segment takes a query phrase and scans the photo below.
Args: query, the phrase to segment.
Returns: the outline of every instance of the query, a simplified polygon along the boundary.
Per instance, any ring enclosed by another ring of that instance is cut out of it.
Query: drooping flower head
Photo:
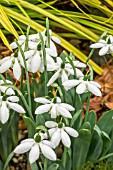
[[[17,103],[18,101],[19,103],[19,98],[16,96],[11,96],[7,97],[5,94],[4,96],[0,96],[0,120],[3,124],[7,122],[9,118],[10,113],[10,109],[11,109],[19,113],[25,113],[25,111],[22,106]]]
[[[63,145],[67,147],[68,148],[70,148],[71,144],[71,141],[69,135],[73,137],[77,137],[78,136],[78,132],[74,129],[70,127],[66,127],[64,123],[62,122],[57,123],[53,121],[47,121],[45,124],[46,127],[50,129],[48,131],[51,138],[51,142],[52,142],[54,148],[55,148],[60,144],[60,140],[63,144]]]
[[[60,76],[61,78],[62,83],[63,83],[69,79],[67,78],[71,75],[74,75],[74,71],[72,66],[69,62],[68,60],[64,61],[59,57],[57,57],[57,62],[53,65],[51,65],[51,67],[50,71],[56,71],[54,75],[52,76],[47,84],[47,86],[50,86],[53,82],[54,84],[55,80],[59,78]],[[87,66],[83,63],[78,61],[73,61],[74,66],[75,66],[76,73],[76,77],[78,78],[83,77],[83,73],[77,68],[76,67],[85,67]]]
[[[54,98],[51,100],[49,100],[45,98],[40,97],[38,98],[33,99],[36,100],[34,101],[40,103],[44,104],[40,106],[35,110],[35,114],[40,114],[48,112],[51,114],[51,118],[55,118],[60,115],[61,115],[67,118],[72,118],[72,116],[70,112],[70,111],[74,111],[75,109],[70,105],[65,103],[61,103],[61,99],[58,97]]]
[[[38,134],[35,134],[34,139],[33,138],[29,138],[22,141],[21,141],[20,145],[17,146],[14,151],[15,153],[22,154],[27,152],[30,151],[29,154],[29,158],[30,164],[34,163],[37,159],[38,160],[41,153],[47,158],[53,161],[57,160],[56,159],[56,155],[52,148],[52,143],[49,141],[45,139],[47,139],[47,135],[42,133]]]
[[[101,87],[102,86],[98,83],[93,81],[88,80],[87,77],[88,76],[85,76],[81,78],[78,80],[69,80],[63,83],[63,85],[66,91],[67,90],[68,90],[74,87],[76,87],[76,93],[81,94],[89,91],[90,92],[97,96],[101,96],[101,91],[99,90]]]
[[[112,35],[108,35],[106,39],[107,40],[102,40],[102,39],[98,41],[98,42],[91,45],[90,44],[90,48],[95,48],[96,49],[101,48],[99,51],[99,55],[102,56],[106,54],[112,54],[113,52],[113,36]]]

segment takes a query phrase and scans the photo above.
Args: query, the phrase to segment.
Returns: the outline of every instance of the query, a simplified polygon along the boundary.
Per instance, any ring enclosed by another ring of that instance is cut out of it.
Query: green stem
[[[88,121],[87,120],[89,112],[90,101],[91,93],[89,91],[88,96],[87,104],[86,108],[86,112],[84,120],[84,123]]]
[[[44,170],[47,170],[47,163],[48,161],[46,157],[44,160]]]
[[[62,160],[64,168],[66,167],[67,155],[67,149],[68,148],[64,147],[63,160]]]
[[[23,86],[23,82],[24,72],[24,68],[22,68],[22,71],[20,84],[20,91],[22,91]]]
[[[48,89],[47,85],[48,79],[47,69],[46,58],[46,54],[44,42],[43,38],[41,33],[39,31],[39,34],[41,41],[42,50],[43,54],[44,66],[44,70],[45,84],[45,96],[49,95],[48,94]]]
[[[112,156],[113,156],[113,153],[111,153],[107,155],[102,157],[95,162],[96,163],[97,163],[106,159]]]
[[[17,40],[16,43],[19,49],[21,54],[24,61],[25,68],[26,78],[27,84],[28,96],[28,100],[30,111],[31,109],[31,98],[30,89],[29,78],[29,74],[28,74],[26,62],[23,50],[22,49]]]

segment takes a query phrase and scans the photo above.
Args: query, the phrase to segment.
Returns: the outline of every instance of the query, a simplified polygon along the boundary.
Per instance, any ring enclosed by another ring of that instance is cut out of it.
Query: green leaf
[[[38,166],[37,166],[36,162],[30,165],[31,166],[31,170],[39,170]]]
[[[106,155],[108,152],[111,146],[111,140],[108,135],[104,132],[102,131],[103,147],[102,150],[101,157]]]
[[[72,119],[71,120],[71,124],[70,125],[71,127],[75,124],[77,119],[80,115],[82,112],[82,110],[78,110],[74,115]]]
[[[112,110],[105,112],[100,118],[97,123],[98,127],[102,130],[100,131],[103,131],[107,133],[109,135],[113,127],[113,110]]]
[[[45,125],[45,121],[44,117],[40,114],[38,115],[37,113],[36,118],[36,126],[43,125]]]
[[[7,170],[6,169],[9,163],[14,155],[14,152],[11,152],[8,157],[5,163],[4,168],[3,170]]]
[[[96,122],[97,117],[95,112],[94,111],[90,111],[87,118],[87,121],[90,122],[91,128],[91,132],[93,132]]]
[[[23,118],[24,121],[26,125],[28,132],[28,136],[29,138],[34,136],[34,135],[36,132],[36,126],[34,122],[28,117],[24,115]]]
[[[109,150],[109,154],[113,153],[113,127],[110,134],[110,138],[112,142],[111,145],[111,146]],[[113,157],[109,157],[107,161],[109,163],[113,165]]]
[[[88,154],[87,161],[91,161],[92,162],[96,161],[99,157],[102,151],[103,146],[102,133],[98,126],[96,125],[94,129],[94,131],[91,142]]]
[[[90,122],[86,122],[79,128],[82,129],[87,129],[91,131],[91,127]]]
[[[89,148],[92,134],[91,136],[91,134],[90,130],[86,129],[81,129],[79,132],[79,136],[76,138],[75,139],[73,145],[73,161],[72,159],[73,163],[73,170],[77,169],[75,168],[80,168],[86,161],[87,155]]]

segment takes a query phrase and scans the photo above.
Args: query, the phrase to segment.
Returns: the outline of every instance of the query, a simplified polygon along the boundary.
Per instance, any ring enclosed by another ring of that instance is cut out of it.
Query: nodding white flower
[[[101,48],[99,51],[99,55],[102,56],[106,54],[110,54],[113,53],[113,36],[112,35],[108,35],[110,36],[107,36],[106,40],[99,40],[98,42],[91,45],[90,44],[90,48]]]
[[[0,60],[0,73],[4,73],[5,72],[11,67],[13,70],[14,77],[15,77],[18,81],[21,75],[21,70],[20,61],[18,57],[18,54],[17,53],[13,54],[15,53],[11,54],[11,56],[6,57]]]
[[[8,97],[4,96],[0,96],[0,120],[3,124],[7,122],[9,118],[10,113],[10,109],[11,109],[19,113],[25,113],[25,111],[22,106],[21,106],[17,103],[19,100],[20,99],[16,96],[10,96]]]
[[[68,148],[70,148],[71,144],[71,141],[69,135],[73,137],[77,137],[78,136],[78,132],[74,129],[70,127],[66,127],[64,123],[61,122],[57,124],[56,122],[52,121],[47,121],[45,124],[46,127],[51,129],[48,130],[48,131],[51,138],[51,141],[53,145],[53,148],[55,148],[59,145],[60,141],[62,141],[63,145],[67,147]]]
[[[15,95],[15,93],[13,89],[6,86],[0,86],[0,90],[2,93],[6,93],[6,95]],[[7,83],[10,84],[12,84],[12,82],[8,80],[7,79],[5,83],[2,79],[1,81],[0,79],[0,85]]]
[[[80,94],[84,93],[88,91],[93,93],[93,94],[97,96],[101,96],[101,91],[98,89],[102,87],[101,86],[99,83],[92,81],[86,80],[86,81],[82,79],[78,80],[69,80],[63,83],[64,88],[67,90],[68,90],[76,86],[76,93]]]
[[[28,48],[31,49],[35,49],[37,47],[38,43],[39,42],[33,42],[32,40],[34,39],[30,37],[30,39],[28,36]],[[18,42],[19,44],[23,49],[24,50],[26,40],[26,36],[25,35],[21,35],[20,37],[19,35]],[[12,49],[15,49],[19,47],[17,45],[16,42],[12,42],[10,45]]]
[[[57,78],[61,77],[61,79],[62,83],[63,83],[69,79],[67,78],[71,75],[74,75],[74,71],[70,63],[67,63],[63,62],[61,58],[59,57],[57,57],[57,63],[54,63],[56,64],[50,66],[48,69],[48,71],[51,70],[49,71],[54,71],[56,70],[55,74],[52,76],[47,84],[47,86],[50,86],[53,82],[54,84],[54,82]],[[78,78],[83,77],[83,73],[81,72],[82,71],[76,68],[77,67],[86,67],[86,66],[85,64],[78,61],[73,61],[75,67],[76,73],[76,77]]]
[[[74,111],[75,109],[70,105],[65,103],[61,103],[61,99],[58,97],[55,98],[50,101],[50,100],[40,97],[38,98],[33,99],[36,101],[36,102],[44,104],[44,105],[39,106],[35,111],[35,114],[40,114],[48,112],[51,114],[51,118],[55,118],[60,115],[61,115],[67,118],[72,118],[72,116],[70,112],[70,111]]]
[[[44,65],[43,50],[42,52],[41,48],[39,49],[31,50],[24,52],[25,58],[26,60],[27,70],[34,73],[38,71],[41,72],[45,71],[44,70]],[[47,69],[49,69],[48,65],[54,65],[54,61],[52,57],[48,54],[48,49],[46,52],[46,59]],[[20,62],[23,68],[24,66],[25,68],[24,63],[24,62],[21,54],[19,53],[18,57],[19,57]],[[52,56],[52,53],[51,54]]]
[[[15,153],[22,154],[26,152],[30,151],[29,154],[29,158],[30,164],[34,163],[37,159],[38,160],[41,153],[47,158],[53,161],[57,160],[56,159],[56,155],[52,148],[52,143],[50,141],[46,140],[44,139],[46,139],[44,135],[41,133],[39,134],[35,134],[34,139],[33,138],[29,138],[24,140],[20,143],[21,144],[17,146],[14,151]]]

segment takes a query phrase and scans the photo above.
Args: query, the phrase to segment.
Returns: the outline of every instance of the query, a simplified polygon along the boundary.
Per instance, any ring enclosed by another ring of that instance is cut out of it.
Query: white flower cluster
[[[37,34],[33,34],[28,36],[28,50],[24,52],[24,54],[26,62],[27,68],[27,70],[33,73],[36,73],[37,71],[42,72],[44,71],[44,62],[43,53],[41,45],[41,42],[40,37],[38,32]],[[25,67],[23,58],[21,53],[18,49],[18,52],[15,52],[10,55],[12,56],[8,56],[0,60],[0,73],[4,73],[5,72],[10,68],[14,69],[13,70],[14,77],[18,80],[20,79],[21,73],[21,67]],[[45,46],[46,56],[47,69],[49,70],[49,66],[50,68],[53,63],[54,65],[54,61],[52,57],[57,57],[57,51],[56,47],[54,43],[55,42],[59,44],[60,42],[60,40],[56,37],[52,36],[52,32],[53,31],[49,30],[50,38],[50,48],[48,48],[48,39],[46,35],[46,30],[44,30],[41,34],[43,38]],[[19,36],[18,42],[21,47],[22,50],[24,51],[26,42],[26,36],[24,35],[20,35],[22,36]],[[18,48],[16,42],[14,42],[10,44],[11,48],[14,49]]]
[[[112,54],[113,52],[113,36],[112,35],[108,35],[106,39],[106,40],[101,39],[101,40],[98,41],[98,42],[91,45],[90,44],[90,48],[95,48],[96,49],[101,48],[99,51],[99,55],[102,56],[106,54]]]
[[[0,86],[0,121],[4,124],[8,121],[10,113],[10,109],[11,109],[19,113],[25,113],[25,111],[22,106],[17,103],[18,101],[19,103],[19,99],[16,95],[15,97],[15,93],[13,89],[11,88],[6,87],[8,86]],[[12,82],[8,80],[6,80],[6,83],[12,84]],[[0,85],[4,84],[3,80],[0,80]]]
[[[60,140],[62,142],[65,147],[70,148],[71,144],[71,140],[69,136],[76,137],[78,136],[78,132],[74,129],[70,127],[66,127],[64,123],[61,121],[58,123],[57,123],[53,121],[49,121],[45,122],[45,127],[49,128],[48,132],[50,137],[50,141],[46,139],[48,138],[48,137],[46,133],[40,133],[40,130],[39,133],[35,134],[34,139],[30,138],[23,140],[20,145],[19,145],[15,148],[14,152],[20,154],[24,153],[30,150],[29,155],[29,159],[30,163],[33,163],[39,158],[40,152],[46,157],[51,160],[56,160],[56,155],[54,151],[52,150],[54,149],[60,144]],[[51,100],[49,100],[45,98],[39,97],[40,98],[35,98],[34,100],[39,103],[40,103],[44,104],[40,106],[36,109],[35,114],[40,114],[48,112],[51,114],[51,118],[57,118],[57,116],[60,116],[68,118],[72,118],[70,111],[74,111],[75,109],[70,105],[65,103],[61,103],[61,99],[58,97],[54,98]]]
[[[30,163],[34,163],[39,157],[41,153],[46,157],[51,160],[56,160],[56,155],[53,149],[55,149],[61,142],[65,147],[70,148],[71,144],[71,140],[69,136],[76,137],[78,136],[78,132],[74,129],[65,125],[62,118],[67,118],[72,119],[71,112],[75,110],[72,106],[66,103],[62,103],[61,98],[56,95],[53,99],[49,99],[42,97],[34,98],[35,102],[42,104],[35,109],[35,114],[40,114],[49,113],[51,117],[58,121],[49,121],[45,122],[45,125],[48,130],[49,136],[45,133],[41,133],[41,131],[35,134],[34,138],[29,138],[22,141],[16,148],[13,152],[21,154],[29,151],[29,159]],[[83,72],[78,68],[84,68],[87,66],[83,63],[75,60],[71,58],[72,63],[70,62],[70,58],[66,57],[57,57],[57,52],[56,47],[53,41],[59,44],[60,40],[52,35],[51,29],[49,30],[50,38],[50,48],[48,48],[48,38],[46,35],[46,31],[41,32],[44,42],[45,46],[46,56],[47,71],[51,71],[55,73],[53,75],[47,83],[47,87],[51,85],[59,78],[61,78],[62,85],[63,85],[66,91],[76,86],[76,93],[80,94],[84,93],[88,91],[98,96],[101,96],[101,91],[98,89],[102,87],[96,82],[88,80],[88,76],[84,76]],[[40,72],[44,72],[44,65],[43,52],[41,48],[41,42],[39,34],[35,34],[33,35],[29,35],[28,40],[28,51],[25,51],[24,53],[26,61],[27,66],[27,70],[34,73],[38,71]],[[1,60],[0,71],[5,71],[10,67],[12,67],[16,79],[20,79],[21,71],[20,66],[25,67],[23,59],[19,50],[17,56],[14,54],[12,54],[11,58]],[[20,36],[18,42],[21,46],[24,52],[26,38],[25,36]],[[18,48],[14,41],[11,45],[12,49]],[[70,80],[70,76],[74,76],[76,72],[76,79]],[[10,66],[8,64],[11,59]],[[55,60],[51,57],[56,57]],[[56,118],[59,116],[59,119]],[[5,69],[3,69],[4,67],[5,65]],[[19,72],[16,70],[20,70]],[[15,66],[16,63],[16,68]]]

